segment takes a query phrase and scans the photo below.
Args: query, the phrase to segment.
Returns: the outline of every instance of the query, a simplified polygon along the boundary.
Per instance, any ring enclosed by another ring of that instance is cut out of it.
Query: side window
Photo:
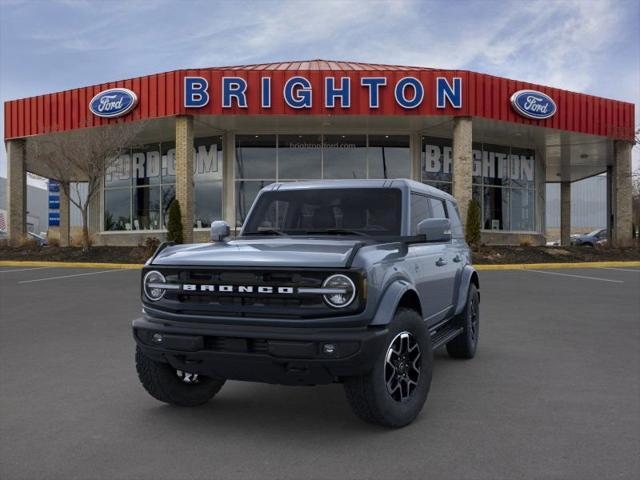
[[[428,198],[431,205],[432,215],[433,218],[447,218],[445,207],[443,200],[434,198]]]
[[[447,208],[451,224],[452,238],[463,238],[464,234],[458,210],[456,205],[452,201],[447,201]]]
[[[417,226],[419,222],[430,217],[429,198],[420,194],[412,193],[411,196],[411,201],[410,212],[411,220],[410,224],[411,228],[411,235],[417,235]]]

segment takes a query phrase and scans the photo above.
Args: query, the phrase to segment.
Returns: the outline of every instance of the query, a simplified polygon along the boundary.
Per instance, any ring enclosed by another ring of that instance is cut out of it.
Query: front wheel
[[[140,348],[136,346],[136,367],[139,379],[146,391],[157,400],[173,405],[189,407],[197,406],[206,403],[221,389],[226,380],[216,379],[174,369],[169,364],[155,361],[144,355]]]
[[[347,398],[354,413],[367,422],[394,428],[406,426],[414,420],[420,412],[425,402],[430,388],[432,373],[432,350],[430,336],[420,315],[412,309],[398,309],[390,326],[386,348],[377,355],[374,367],[368,374],[346,378],[344,385]]]

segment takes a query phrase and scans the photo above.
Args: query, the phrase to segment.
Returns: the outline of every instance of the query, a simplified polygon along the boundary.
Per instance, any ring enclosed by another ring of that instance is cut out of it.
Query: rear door
[[[448,246],[448,242],[440,243],[418,243],[410,245],[407,259],[409,263],[406,267],[413,278],[417,289],[422,301],[423,309],[423,316],[429,324],[436,323],[447,315],[452,303],[451,289],[452,275],[452,264],[451,253]],[[423,194],[411,192],[410,216],[411,220],[410,235],[417,235],[417,226],[419,222],[427,218],[434,218],[431,202],[432,198]]]
[[[440,304],[441,304],[443,313],[437,320],[441,319],[448,315],[456,297],[456,287],[459,274],[461,261],[459,249],[452,240],[436,244],[440,248],[435,263],[435,269],[439,274],[436,281],[438,282],[438,291],[441,296]],[[431,197],[429,199],[433,218],[448,218],[451,222],[445,201],[439,198]]]
[[[470,261],[468,248],[464,238],[464,232],[457,206],[453,201],[446,200],[447,211],[451,224],[451,228],[452,238],[451,247],[453,258],[453,262],[456,266],[456,277],[454,293],[454,303],[457,301],[462,275],[464,268]]]

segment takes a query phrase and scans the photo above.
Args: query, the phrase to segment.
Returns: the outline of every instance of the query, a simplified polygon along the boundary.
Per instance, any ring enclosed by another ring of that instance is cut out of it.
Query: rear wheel
[[[412,309],[398,309],[391,324],[386,348],[379,354],[372,370],[366,375],[346,378],[344,385],[347,398],[354,413],[367,422],[390,427],[402,427],[412,422],[421,411],[429,391],[432,373],[432,351],[430,337],[420,315]]]
[[[188,407],[201,405],[208,402],[224,385],[225,380],[206,377],[197,374],[174,369],[169,364],[155,361],[144,355],[138,346],[136,348],[136,368],[140,381],[149,394],[158,400],[169,404]]]
[[[479,294],[476,286],[472,283],[469,288],[466,306],[460,317],[463,328],[463,332],[455,338],[446,344],[447,351],[450,356],[454,358],[462,358],[469,359],[474,357],[476,352],[479,334],[479,321],[480,317],[479,306]]]

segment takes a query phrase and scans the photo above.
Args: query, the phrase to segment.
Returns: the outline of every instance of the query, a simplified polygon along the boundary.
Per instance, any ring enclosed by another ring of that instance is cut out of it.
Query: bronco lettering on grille
[[[248,293],[271,294],[294,294],[294,287],[276,286],[262,286],[240,285],[222,285],[200,284],[182,284],[182,290],[188,292],[208,292],[231,293]]]

